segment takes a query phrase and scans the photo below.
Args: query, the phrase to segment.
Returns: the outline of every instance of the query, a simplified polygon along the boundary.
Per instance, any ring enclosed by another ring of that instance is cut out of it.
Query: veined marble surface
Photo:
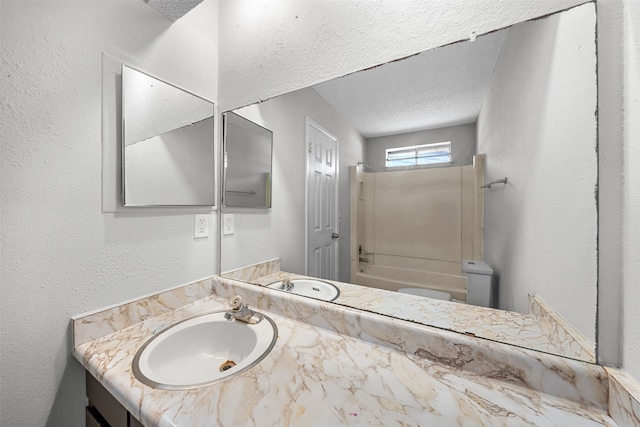
[[[596,362],[595,351],[595,344],[590,342],[578,331],[561,316],[538,295],[529,295],[529,308],[531,315],[544,333],[557,350],[559,354],[594,363]]]
[[[609,396],[609,413],[619,426],[640,426],[640,386],[635,379],[622,370],[611,368],[605,368],[610,377]]]
[[[558,354],[595,363],[595,357],[579,350],[583,348],[574,345],[575,341],[572,335],[558,333],[553,340],[543,330],[535,317],[531,315],[428,298],[328,280],[340,289],[340,297],[333,302],[337,304],[386,315],[472,336],[553,354]],[[249,278],[250,274],[245,274],[242,280],[264,286],[279,280],[308,277],[280,271],[265,276]],[[549,333],[566,331],[562,327],[551,328],[552,322],[544,323],[549,326]]]
[[[221,273],[222,276],[232,279],[251,282],[260,278],[261,277],[276,273],[280,271],[280,258],[270,260]]]
[[[535,391],[516,381],[473,373],[471,353],[457,362],[440,363],[434,360],[434,345],[451,347],[453,356],[459,343],[448,342],[449,334],[422,326],[367,313],[363,313],[292,295],[271,296],[275,291],[231,281],[222,280],[212,283],[218,296],[241,290],[244,298],[259,301],[275,300],[274,308],[283,308],[314,321],[307,323],[282,316],[274,311],[266,312],[278,325],[279,337],[275,347],[265,359],[247,372],[221,383],[187,391],[167,391],[150,388],[138,382],[132,375],[131,363],[137,349],[158,329],[190,316],[223,308],[226,298],[209,297],[93,340],[77,345],[73,353],[91,373],[137,418],[148,426],[281,426],[395,425],[416,426],[612,426],[616,425],[601,405],[592,406],[586,401],[600,401],[603,389],[581,390],[582,402]],[[568,370],[558,377],[557,367],[550,369],[542,359],[539,367],[532,366],[532,375],[557,381],[556,387],[565,388],[567,383],[576,384],[590,374],[600,384],[598,367],[592,365],[593,371],[573,371],[573,378],[559,378],[570,374]],[[393,337],[391,346],[380,342],[380,333]],[[482,344],[509,348],[504,345],[468,338]],[[424,349],[409,354],[399,349],[408,347]],[[341,334],[335,330],[350,330],[352,336]],[[497,361],[484,360],[476,362],[493,364]],[[499,370],[508,369],[502,360]]]
[[[268,313],[278,325],[279,337],[275,348],[262,362],[247,372],[222,383],[187,391],[163,391],[142,385],[131,375],[131,362],[136,351],[151,335],[153,330],[194,314],[221,309],[224,304],[212,298],[157,317],[79,346],[76,355],[90,372],[135,416],[148,426],[273,425],[434,425],[445,426],[472,425],[485,426],[550,425],[565,426],[616,425],[603,411],[586,407],[564,399],[559,399],[518,386],[443,365],[368,342],[295,321],[272,313]]]
[[[148,318],[160,315],[211,295],[213,278],[210,277],[150,295],[141,297],[124,303],[103,308],[78,315],[72,317],[73,335],[73,346],[107,335],[143,321]]]
[[[341,334],[351,336],[407,354],[414,355],[458,369],[523,386],[534,390],[602,409],[607,407],[607,375],[602,367],[595,365],[475,337],[350,308],[281,291],[223,278],[213,284],[216,295],[227,298],[237,294],[254,307],[294,319]]]

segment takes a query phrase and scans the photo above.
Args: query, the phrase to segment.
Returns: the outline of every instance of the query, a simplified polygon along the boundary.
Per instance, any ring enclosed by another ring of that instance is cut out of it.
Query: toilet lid
[[[401,288],[397,292],[408,294],[416,295],[430,298],[435,299],[450,301],[452,296],[449,293],[422,288]]]

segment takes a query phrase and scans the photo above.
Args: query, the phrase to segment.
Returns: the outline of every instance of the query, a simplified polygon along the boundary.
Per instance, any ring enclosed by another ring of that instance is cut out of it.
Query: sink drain
[[[224,372],[233,367],[237,365],[236,364],[235,362],[231,360],[228,360],[226,361],[220,365],[219,370],[220,372]]]

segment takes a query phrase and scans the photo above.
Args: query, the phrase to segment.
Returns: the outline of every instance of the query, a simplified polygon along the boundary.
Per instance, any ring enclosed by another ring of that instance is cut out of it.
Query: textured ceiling
[[[175,21],[182,17],[196,6],[204,0],[143,0],[149,5],[153,7],[171,21]]]
[[[352,74],[317,85],[313,88],[365,137],[374,137],[475,122],[483,102],[490,89],[493,70],[508,31],[502,30],[478,38],[472,42],[462,42],[427,51],[409,58]],[[170,20],[176,21],[204,0],[143,0]]]
[[[315,85],[314,89],[366,138],[475,122],[483,102],[490,89],[493,71],[508,31],[508,29],[479,37],[473,42],[463,42],[427,51],[409,58]]]

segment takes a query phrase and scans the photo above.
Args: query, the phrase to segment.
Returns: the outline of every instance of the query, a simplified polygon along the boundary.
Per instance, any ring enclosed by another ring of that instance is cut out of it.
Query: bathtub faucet
[[[363,262],[368,263],[369,261],[367,257],[366,256],[366,251],[365,253],[361,244],[358,246],[359,262]],[[365,255],[363,258],[363,252]]]

